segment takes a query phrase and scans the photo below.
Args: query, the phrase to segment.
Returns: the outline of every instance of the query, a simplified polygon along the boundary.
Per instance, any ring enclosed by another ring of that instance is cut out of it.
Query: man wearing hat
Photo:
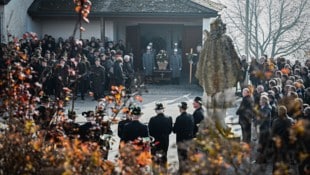
[[[201,97],[197,97],[199,96],[195,97],[193,103],[193,107],[195,110],[193,114],[194,122],[195,123],[194,130],[194,135],[195,137],[198,131],[199,125],[204,118],[204,111],[202,107],[202,101]]]
[[[179,172],[182,173],[187,159],[187,146],[184,144],[188,141],[192,140],[194,132],[194,120],[192,115],[186,112],[186,111],[188,107],[186,102],[181,102],[178,106],[181,114],[177,117],[173,128],[173,131],[176,135],[177,149],[178,153],[179,165]]]
[[[167,162],[167,153],[169,145],[169,135],[171,134],[172,130],[172,117],[169,116],[169,117],[164,114],[164,107],[162,103],[156,103],[155,111],[157,115],[150,118],[149,125],[148,125],[150,133],[151,136],[154,137],[155,141],[155,146],[153,147],[152,148],[151,152],[156,163],[165,166]],[[155,156],[161,153],[161,157],[157,157]]]
[[[136,106],[135,108],[134,106],[131,112],[132,116],[132,122],[130,122],[124,126],[123,130],[123,134],[122,139],[123,137],[124,142],[134,141],[136,139],[140,137],[142,138],[145,137],[149,137],[149,133],[148,126],[144,124],[139,121],[140,118],[143,113],[141,112],[141,108]]]

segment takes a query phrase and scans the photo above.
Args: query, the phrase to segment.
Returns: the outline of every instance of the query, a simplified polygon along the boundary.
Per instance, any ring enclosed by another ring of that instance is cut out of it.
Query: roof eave
[[[149,18],[156,17],[161,17],[165,18],[165,17],[169,18],[174,17],[200,17],[205,18],[214,17],[218,16],[218,13],[212,13],[214,12],[208,13],[181,13],[161,12],[155,12],[157,13],[149,12],[136,12],[138,13],[126,12],[119,13],[111,12],[101,12],[99,13],[91,13],[90,12],[89,17],[151,17]],[[42,12],[28,11],[28,14],[33,17],[61,17],[59,16],[68,17],[73,17],[78,15],[76,13],[68,12]]]

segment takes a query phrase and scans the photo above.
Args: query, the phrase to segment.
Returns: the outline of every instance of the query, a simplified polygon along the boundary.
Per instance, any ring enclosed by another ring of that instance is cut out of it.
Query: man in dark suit
[[[194,130],[194,135],[195,137],[198,131],[199,125],[204,118],[204,111],[202,107],[202,101],[201,97],[197,97],[199,96],[195,97],[193,102],[193,106],[195,110],[193,114],[194,122],[195,123]]]
[[[169,115],[169,117],[164,114],[164,107],[162,103],[157,103],[155,108],[156,116],[151,117],[148,127],[149,127],[150,134],[155,140],[155,144],[152,148],[151,152],[156,163],[165,166],[167,162],[167,153],[169,145],[169,135],[171,134],[172,130],[172,119]],[[159,157],[158,154],[162,154]]]
[[[186,164],[187,156],[187,149],[186,142],[187,142],[193,139],[194,131],[194,120],[192,115],[186,112],[186,111],[188,107],[186,102],[181,102],[178,106],[181,114],[177,117],[173,128],[173,131],[176,135],[177,149],[178,153],[179,165],[179,172],[182,173]]]
[[[141,109],[140,107],[134,107],[132,110],[131,115],[132,113],[132,122],[127,123],[124,127],[123,130],[123,135],[122,137],[125,143],[126,142],[133,141],[140,137],[140,138],[149,137],[149,133],[148,126],[140,122],[139,120],[142,114]]]

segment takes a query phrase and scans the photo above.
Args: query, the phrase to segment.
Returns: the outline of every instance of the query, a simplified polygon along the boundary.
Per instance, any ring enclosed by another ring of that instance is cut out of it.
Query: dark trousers
[[[179,174],[180,174],[184,173],[186,169],[185,166],[186,168],[186,164],[188,157],[188,151],[186,145],[185,146],[184,142],[178,142],[177,145],[178,158],[179,162]]]
[[[242,141],[248,143],[252,142],[251,141],[251,124],[247,123],[240,123],[241,128],[242,132]]]
[[[153,161],[157,164],[162,166],[165,167],[167,162],[167,149],[165,149],[159,146],[154,146],[151,150],[152,155],[153,157]]]

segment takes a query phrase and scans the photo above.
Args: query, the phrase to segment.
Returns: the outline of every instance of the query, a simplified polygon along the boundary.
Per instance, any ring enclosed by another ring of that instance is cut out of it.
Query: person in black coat
[[[162,103],[157,103],[156,106],[155,111],[158,115],[151,117],[148,125],[150,134],[154,139],[155,145],[156,146],[152,147],[151,152],[156,163],[158,163],[161,165],[165,166],[167,162],[167,153],[169,145],[169,135],[171,134],[172,130],[172,119],[169,115],[169,117],[164,114],[164,107]],[[156,154],[161,154],[161,157],[155,157],[159,155]]]
[[[193,114],[194,122],[195,123],[194,130],[194,135],[195,137],[198,131],[199,125],[204,118],[204,111],[202,107],[202,101],[201,97],[195,97],[195,98],[193,102],[193,106],[195,110]]]
[[[92,82],[92,89],[94,93],[94,99],[97,100],[98,100],[104,96],[104,92],[105,78],[106,78],[105,73],[105,69],[104,67],[100,65],[100,61],[98,57],[95,61],[95,64],[92,68],[91,72],[92,72],[91,76]]]
[[[254,104],[254,100],[252,95],[251,94],[249,89],[248,88],[244,88],[242,91],[242,95],[243,97],[240,105],[236,112],[236,115],[239,115],[239,123],[241,127],[242,133],[242,141],[248,143],[250,143],[251,139],[251,123],[254,116],[254,112],[253,110]]]
[[[118,56],[116,59],[116,60],[113,66],[114,74],[114,85],[117,86],[122,86],[120,85],[124,86],[125,84],[124,76],[123,67],[123,60],[121,56]]]
[[[132,63],[130,60],[130,56],[129,55],[125,55],[124,58],[123,71],[126,78],[125,81],[125,86],[127,91],[130,92],[130,88],[131,88],[132,81],[134,78],[134,71]]]
[[[282,144],[281,145],[277,145],[277,144],[272,148],[274,148],[275,158],[275,163],[280,161],[287,162],[289,161],[289,153],[288,155],[290,142],[289,135],[289,130],[292,125],[292,121],[288,118],[286,106],[279,106],[278,111],[278,116],[274,121],[272,126],[272,130],[271,134],[272,138],[276,139],[280,139]]]
[[[114,75],[113,71],[114,67],[113,69],[114,62],[111,58],[110,52],[106,52],[108,53],[102,54],[100,55],[101,63],[101,65],[103,65],[105,69],[106,74],[106,78],[104,90],[106,91],[110,91],[111,85],[113,84],[110,84],[114,81],[113,79]]]
[[[62,89],[68,85],[69,73],[69,66],[66,62],[66,58],[64,57],[60,59],[59,64],[57,64],[53,72],[55,84],[55,96],[60,99],[64,99],[65,97],[65,95]]]
[[[77,91],[79,91],[81,95],[81,99],[84,100],[84,96],[87,91],[88,81],[88,76],[87,78],[88,70],[87,65],[85,61],[86,60],[82,60],[82,56],[79,54],[77,54],[76,59],[78,63],[77,65],[78,81],[77,89],[75,90],[77,94]]]
[[[267,95],[261,95],[259,103],[260,103],[259,109],[258,113],[256,117],[257,119],[257,123],[259,127],[259,131],[258,150],[257,148],[258,154],[258,159],[259,163],[266,163],[267,160],[271,151],[272,143],[271,133],[270,133],[272,125],[273,117],[271,114],[272,109],[270,105],[269,104],[269,99]]]
[[[186,142],[187,142],[193,139],[194,131],[194,120],[192,115],[186,112],[187,108],[187,103],[185,102],[180,102],[182,103],[178,105],[180,113],[181,113],[176,119],[173,129],[173,131],[176,135],[177,149],[178,153],[179,165],[179,172],[182,173],[184,169],[185,164],[188,157],[187,154],[187,149]]]
[[[124,131],[124,126],[132,121],[132,119],[129,109],[125,112],[124,111],[125,117],[125,119],[121,120],[118,124],[118,135],[120,138],[120,142],[124,141],[123,135],[124,135],[123,129]]]
[[[123,131],[123,133],[122,137],[125,143],[136,140],[136,139],[141,138],[149,137],[149,131],[148,126],[140,122],[139,120],[142,114],[141,112],[141,108],[139,107],[134,107],[132,110],[131,115],[132,113],[132,122],[127,123],[124,127],[122,133]]]

